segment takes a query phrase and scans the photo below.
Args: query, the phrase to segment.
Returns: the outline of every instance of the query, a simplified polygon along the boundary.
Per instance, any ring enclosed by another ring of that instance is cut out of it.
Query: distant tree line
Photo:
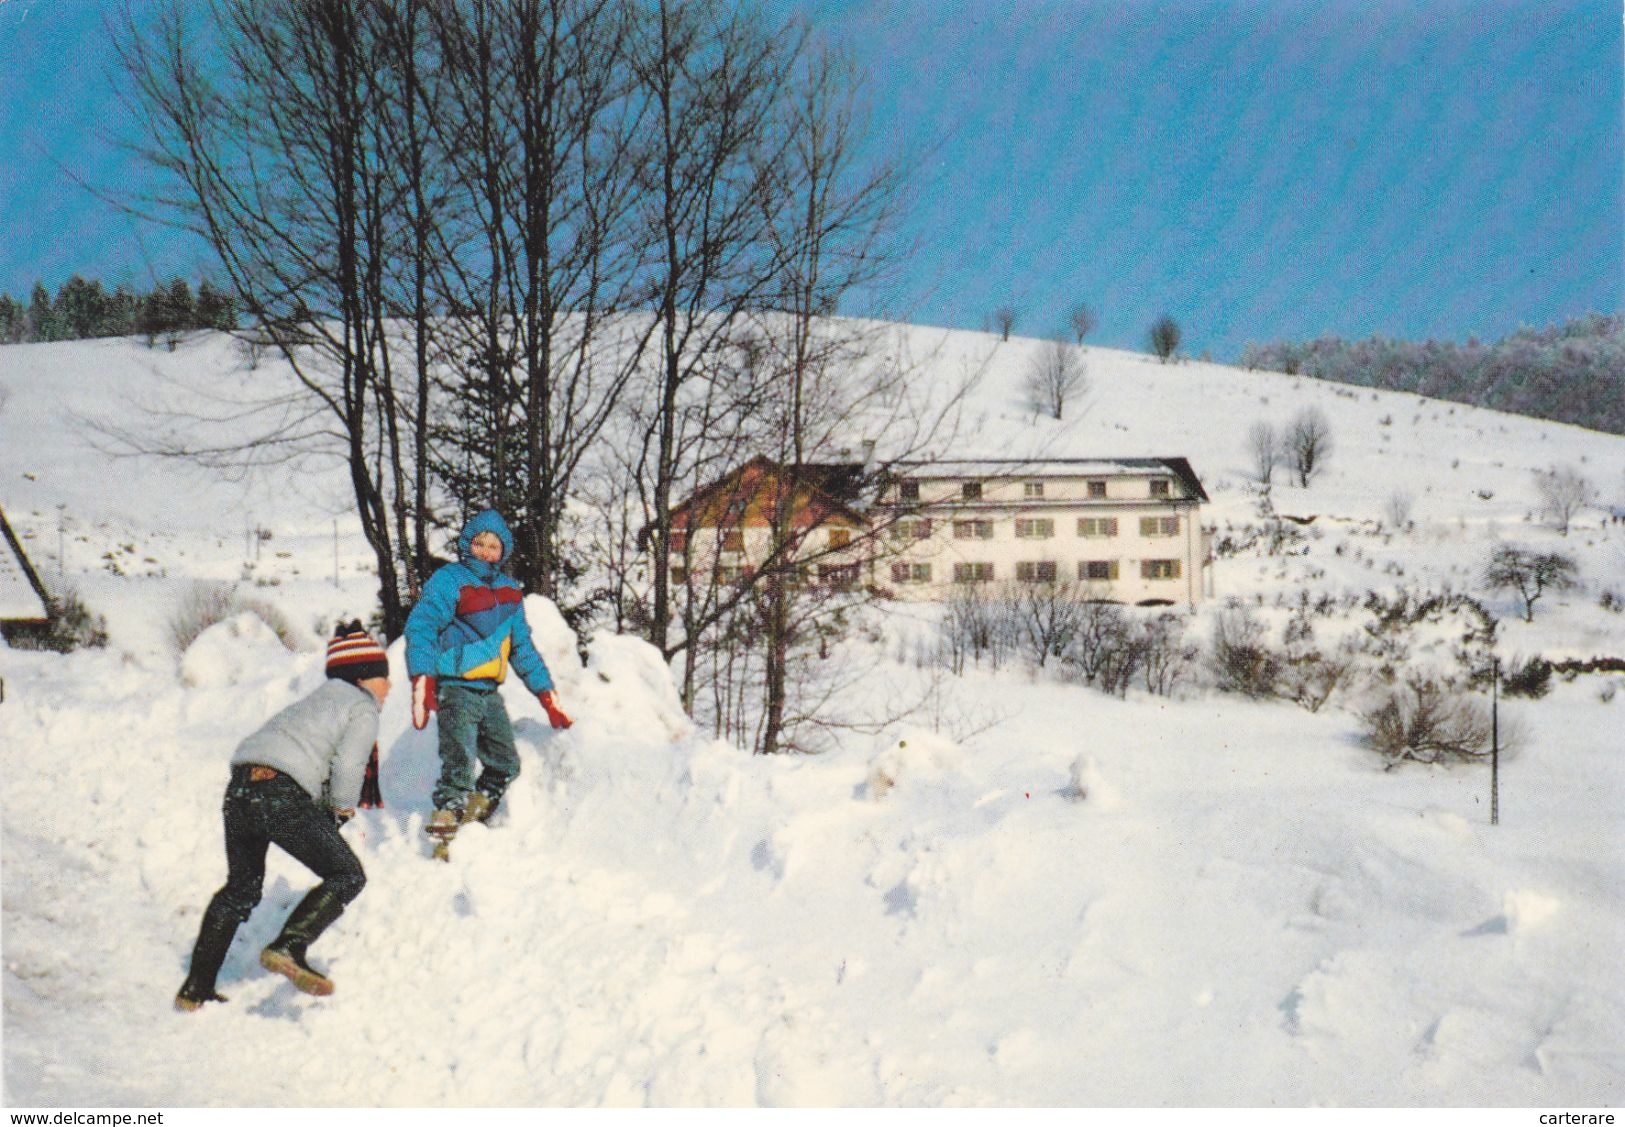
[[[43,283],[36,283],[26,304],[0,292],[0,343],[45,342],[144,335],[150,343],[192,330],[213,329],[227,331],[236,327],[238,317],[235,298],[204,279],[195,292],[186,279],[177,278],[143,293],[120,284],[109,291],[99,280],[88,280],[76,274],[61,286],[53,297]]]
[[[1593,314],[1541,329],[1523,328],[1493,344],[1390,340],[1379,337],[1353,342],[1330,336],[1303,343],[1283,341],[1247,346],[1242,356],[1243,366],[1309,376],[1341,383],[1413,392],[1432,397],[1578,425],[1610,433],[1625,434],[1625,397],[1617,393],[1625,366],[1625,316]]]

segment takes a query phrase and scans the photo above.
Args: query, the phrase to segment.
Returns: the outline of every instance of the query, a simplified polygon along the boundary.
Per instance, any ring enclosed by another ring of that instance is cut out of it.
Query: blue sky
[[[1165,311],[1182,324],[1187,352],[1231,360],[1247,342],[1318,335],[1491,340],[1519,327],[1625,308],[1625,219],[1621,8],[1591,0],[1413,0],[1409,2],[982,0],[780,0],[810,6],[816,23],[853,46],[867,75],[876,138],[887,150],[912,157],[915,186],[904,222],[915,247],[899,289],[884,295],[883,313],[924,323],[979,328],[1000,304],[1018,310],[1017,332],[1043,336],[1063,329],[1071,306],[1086,302],[1099,317],[1092,342],[1142,349],[1147,325]],[[161,230],[138,226],[75,185],[71,174],[113,189],[139,179],[102,140],[127,126],[105,75],[113,63],[101,20],[112,5],[91,0],[0,0],[0,232],[0,290],[22,298],[36,279],[54,288],[73,272],[145,286],[151,277],[206,270],[206,254]]]

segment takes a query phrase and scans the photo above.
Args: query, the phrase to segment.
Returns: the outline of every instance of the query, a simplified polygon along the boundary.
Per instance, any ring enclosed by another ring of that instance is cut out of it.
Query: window
[[[931,565],[927,563],[919,563],[897,562],[892,565],[891,572],[893,581],[898,584],[921,583],[929,583],[931,579]]]
[[[681,566],[673,566],[671,569],[671,580],[674,585],[683,585],[687,582],[688,573],[687,569]]]
[[[1054,520],[1047,518],[1018,518],[1015,522],[1015,536],[1020,539],[1047,539],[1054,536]]]
[[[962,498],[965,500],[978,500],[982,499],[983,493],[982,483],[978,482],[966,482],[962,484]]]
[[[1026,561],[1016,563],[1016,577],[1018,581],[1027,582],[1054,582],[1057,577],[1057,564],[1053,561]]]
[[[931,536],[933,527],[931,518],[917,518],[897,521],[890,529],[890,539],[898,541],[920,539],[927,539]]]
[[[955,583],[980,582],[986,582],[994,580],[994,565],[990,562],[980,563],[955,563],[954,568],[954,579]]]
[[[1147,517],[1140,520],[1140,536],[1149,538],[1168,537],[1179,535],[1179,517]]]
[[[1171,497],[1171,480],[1166,478],[1155,478],[1150,481],[1150,496],[1155,497]]]
[[[670,551],[676,554],[682,554],[686,552],[687,544],[687,531],[674,529],[671,533],[670,544]]]
[[[1180,561],[1176,559],[1168,560],[1142,560],[1141,565],[1141,578],[1151,580],[1161,580],[1178,579],[1180,575]]]
[[[954,538],[959,539],[993,539],[993,522],[989,520],[955,520],[953,524]]]
[[[920,483],[916,480],[904,480],[899,483],[899,498],[903,501],[918,501],[920,496]]]
[[[1119,565],[1117,560],[1098,560],[1096,561],[1080,561],[1078,567],[1078,579],[1086,581],[1116,581],[1119,577]]]
[[[851,530],[844,528],[831,528],[828,532],[828,548],[836,549],[849,546],[851,542]]]
[[[1082,537],[1097,538],[1110,538],[1118,535],[1118,518],[1093,517],[1091,518],[1079,518],[1077,522],[1077,534]]]
[[[744,537],[741,529],[727,529],[722,532],[721,550],[727,552],[740,552],[744,550]]]
[[[841,590],[846,590],[856,585],[859,573],[858,565],[846,565],[824,564],[817,567],[818,583]]]
[[[1087,496],[1092,499],[1102,499],[1107,496],[1106,483],[1104,480],[1089,480],[1087,483]]]
[[[1026,482],[1024,485],[1024,496],[1027,498],[1044,498],[1044,482]]]
[[[745,576],[745,569],[737,565],[719,565],[716,570],[717,581],[721,583],[736,583]]]

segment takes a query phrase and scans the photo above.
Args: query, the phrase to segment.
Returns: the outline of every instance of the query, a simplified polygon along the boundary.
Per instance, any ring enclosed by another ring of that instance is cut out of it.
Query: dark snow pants
[[[222,806],[228,867],[227,883],[214,894],[203,916],[184,992],[199,1000],[213,993],[216,978],[238,925],[248,919],[262,896],[266,853],[274,843],[314,872],[323,882],[305,898],[335,902],[341,908],[360,894],[366,879],[361,864],[339,832],[331,815],[285,773],[260,782],[251,781],[249,765],[234,765]]]
[[[521,769],[508,713],[494,682],[441,681],[438,694],[438,749],[443,769],[432,797],[435,808],[461,810],[472,790],[476,787],[496,804]],[[476,760],[483,766],[477,782],[473,773]]]
[[[228,867],[227,881],[210,902],[209,913],[215,912],[217,905],[240,922],[246,921],[261,898],[268,847],[274,843],[322,879],[345,904],[361,892],[366,880],[362,865],[335,825],[333,817],[286,774],[261,782],[250,782],[248,766],[235,766],[222,804]]]

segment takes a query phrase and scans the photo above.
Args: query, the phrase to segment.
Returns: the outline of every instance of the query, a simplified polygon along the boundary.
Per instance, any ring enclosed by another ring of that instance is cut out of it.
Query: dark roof
[[[36,623],[45,622],[49,615],[49,597],[20,543],[0,508],[0,541],[4,541],[0,554],[0,616],[8,621]],[[12,569],[11,560],[15,560],[16,568]]]

